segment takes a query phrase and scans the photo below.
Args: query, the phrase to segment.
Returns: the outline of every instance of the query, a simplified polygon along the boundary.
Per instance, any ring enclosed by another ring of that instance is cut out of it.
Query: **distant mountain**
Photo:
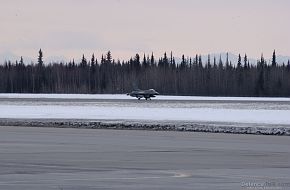
[[[19,61],[21,57],[20,55],[17,55],[11,52],[5,51],[7,52],[0,52],[0,64],[2,64],[8,61],[15,63],[16,59],[19,63]],[[44,57],[44,61],[45,63],[58,62],[66,62],[69,60],[66,57],[62,56],[47,56],[49,57]],[[37,62],[37,58],[34,59],[29,57],[23,56],[22,56],[25,64],[28,64],[32,62],[36,63]]]
[[[285,64],[289,63],[287,62],[290,61],[290,56],[277,55],[276,58],[278,63],[281,64],[285,63]]]
[[[19,63],[19,61],[21,57],[21,56],[15,54],[11,52],[5,51],[7,52],[0,52],[0,64],[2,64],[8,61],[10,61],[14,63],[15,63],[16,59]],[[37,61],[29,57],[23,56],[23,59],[24,63],[29,63]]]
[[[225,52],[221,52],[223,53],[214,53],[210,54],[211,63],[213,63],[214,58],[215,56],[216,60],[217,64],[218,64],[220,57],[223,63],[226,63],[227,57],[227,53]],[[238,55],[234,54],[229,52],[228,55],[229,63],[233,63],[231,64],[236,65],[238,61]],[[208,55],[202,55],[202,59],[204,63],[207,63],[208,57]],[[249,58],[248,56],[248,62],[249,60],[250,64],[255,64],[256,62],[256,60],[252,58]],[[242,60],[242,64],[243,62],[244,55],[241,55]]]
[[[44,57],[44,62],[47,63],[57,62],[58,63],[60,62],[65,63],[70,61],[64,56],[50,56],[48,57]]]
[[[225,63],[227,58],[227,53],[225,52],[221,52],[223,53],[213,53],[209,54],[211,63],[213,64],[215,56],[216,60],[217,64],[218,64],[220,57],[223,63]],[[277,55],[276,58],[278,64],[283,64],[283,63],[287,64],[288,60],[290,60],[290,56],[287,56]],[[234,65],[236,65],[238,61],[238,55],[232,53],[228,53],[228,57],[229,61],[230,62]],[[261,59],[259,57],[255,59],[254,58],[248,57],[249,62],[254,65],[258,62],[256,61]],[[201,55],[202,60],[203,64],[206,64],[208,60],[208,55]],[[175,59],[177,63],[180,63],[182,59],[179,57],[175,58]],[[270,59],[266,59],[267,63],[271,63],[272,60]],[[244,55],[241,55],[242,61],[243,64]],[[196,55],[192,56],[192,59],[196,57],[194,56]],[[188,58],[187,56],[186,58]]]

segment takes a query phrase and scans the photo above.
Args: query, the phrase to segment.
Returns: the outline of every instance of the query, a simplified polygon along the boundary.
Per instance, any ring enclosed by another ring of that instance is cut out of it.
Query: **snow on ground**
[[[8,93],[0,93],[0,99],[2,98],[16,99],[14,98],[21,99],[39,98],[48,99],[105,99],[109,100],[112,99],[116,100],[133,99],[135,99],[125,94],[30,94]],[[189,100],[196,101],[263,101],[284,102],[290,102],[290,98],[282,98],[260,97],[216,97],[194,96],[157,96],[157,97],[153,99],[162,100],[186,100],[191,101]]]
[[[127,120],[160,121],[183,121],[206,122],[219,122],[242,123],[284,125],[290,125],[290,98],[272,98],[216,97],[175,96],[159,96],[150,101],[143,100],[139,101],[129,96],[122,94],[113,95],[103,94],[92,95],[86,94],[0,94],[0,118],[27,119],[86,119]]]
[[[177,108],[147,108],[125,107],[102,107],[80,106],[18,106],[0,105],[1,118],[15,118],[38,119],[48,119],[52,118],[65,119],[106,119],[129,120],[145,120],[180,121],[191,121],[214,122],[226,122],[249,123],[282,124],[290,124],[290,110],[246,110],[224,109],[219,109],[201,108],[197,109]]]

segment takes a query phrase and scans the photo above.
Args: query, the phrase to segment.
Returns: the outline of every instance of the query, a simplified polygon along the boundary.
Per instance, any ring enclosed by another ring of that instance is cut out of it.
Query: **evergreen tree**
[[[214,55],[214,68],[218,67],[217,66],[216,61],[216,57]]]
[[[164,54],[163,61],[165,66],[168,66],[169,63],[166,52]]]
[[[275,49],[272,56],[272,66],[275,67],[276,67],[277,63],[276,60],[276,56]]]
[[[91,66],[94,66],[95,64],[95,58],[94,54],[92,54],[91,61]]]
[[[148,68],[148,63],[144,52],[143,60],[142,64],[144,68]]]
[[[226,65],[228,68],[229,64],[229,56],[227,51],[226,56]]]
[[[185,68],[186,66],[186,60],[184,54],[182,56],[182,60],[180,66],[181,68]]]
[[[240,69],[241,67],[241,57],[239,53],[238,57],[238,61],[237,68]]]
[[[222,59],[220,54],[219,61],[219,67],[218,65],[219,69],[223,69],[223,64]]]
[[[195,64],[197,67],[198,63],[198,55],[196,53],[195,60]]]
[[[152,51],[151,58],[151,66],[154,66],[155,64],[155,59]]]
[[[133,59],[134,65],[134,67],[138,73],[140,71],[141,67],[140,57],[138,53],[135,55],[134,61]]]
[[[23,57],[21,56],[19,64],[22,65],[24,65]]]
[[[81,67],[86,67],[87,65],[87,61],[84,55],[83,53],[81,63]]]
[[[112,63],[112,56],[110,51],[108,51],[106,57],[106,59],[108,63]]]
[[[202,60],[201,55],[199,55],[198,64],[199,68],[200,68],[204,67],[202,65]]]
[[[244,60],[244,69],[247,69],[248,65],[248,59],[246,54],[245,53]]]
[[[211,64],[210,61],[210,54],[208,54],[208,59],[207,64],[209,68]]]
[[[41,49],[39,50],[38,61],[38,65],[42,66],[43,64],[43,53]]]

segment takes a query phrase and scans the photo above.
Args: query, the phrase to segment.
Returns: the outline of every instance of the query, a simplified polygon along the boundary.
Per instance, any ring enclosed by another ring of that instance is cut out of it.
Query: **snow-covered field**
[[[155,120],[178,121],[187,121],[210,122],[227,122],[273,124],[290,124],[290,110],[250,110],[228,109],[220,109],[202,108],[198,109],[178,108],[147,108],[125,107],[105,107],[83,106],[35,106],[21,105],[17,106],[13,105],[0,105],[1,118],[14,118],[37,119],[49,119],[53,118],[60,119],[100,119],[133,120]]]
[[[110,120],[171,121],[217,122],[242,123],[284,125],[290,125],[290,98],[251,98],[229,97],[204,97],[160,96],[150,101],[143,100],[139,101],[131,97],[124,95],[91,95],[69,94],[0,94],[0,118],[27,119],[102,119]]]

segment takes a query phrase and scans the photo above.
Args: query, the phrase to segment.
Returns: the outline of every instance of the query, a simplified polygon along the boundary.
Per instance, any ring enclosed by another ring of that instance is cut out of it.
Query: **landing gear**
[[[141,98],[138,98],[138,100],[141,100]]]

